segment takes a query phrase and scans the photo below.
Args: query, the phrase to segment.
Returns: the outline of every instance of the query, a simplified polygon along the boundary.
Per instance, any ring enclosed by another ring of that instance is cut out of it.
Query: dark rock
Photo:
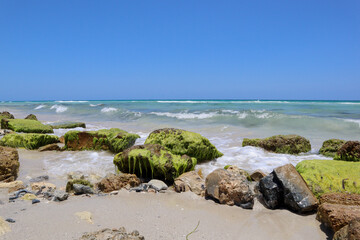
[[[14,115],[13,115],[10,113],[6,111],[2,112],[0,114],[0,121],[3,119],[14,119]]]
[[[111,192],[115,190],[119,190],[123,188],[130,189],[130,188],[138,186],[140,183],[140,179],[135,176],[137,175],[133,174],[123,174],[119,175],[114,175],[103,178],[98,184],[97,182],[97,188],[101,191],[106,193]]]
[[[337,154],[334,159],[339,160],[350,161],[359,162],[360,160],[360,141],[347,141],[346,143],[342,145],[340,149],[338,150]]]
[[[345,226],[335,233],[333,240],[359,240],[360,238],[360,218],[351,220],[349,224]]]
[[[4,220],[10,223],[15,223],[16,221],[15,220],[11,218],[8,218]]]
[[[89,180],[81,179],[72,179],[67,182],[66,188],[66,192],[74,192],[74,185],[77,184],[83,185],[85,186],[89,186],[91,188],[94,186],[91,184]]]
[[[18,152],[15,148],[5,147],[0,146],[0,181],[9,182],[16,180],[19,170],[19,165],[20,167]]]
[[[52,194],[53,198],[53,201],[62,201],[67,200],[67,199],[69,195],[69,194],[63,191],[57,190]]]
[[[272,173],[267,176],[261,179],[259,183],[259,189],[263,196],[264,201],[267,207],[271,209],[273,209],[280,208],[283,204],[283,190],[279,185],[279,184],[274,181],[274,176]]]
[[[84,185],[80,184],[73,184],[73,190],[75,195],[88,194],[94,194],[94,190],[89,186]]]
[[[34,120],[38,121],[37,117],[33,114],[30,114],[26,117],[24,118],[30,120]]]
[[[32,202],[32,204],[35,204],[40,202],[41,201],[37,199],[33,199]]]
[[[149,187],[149,185],[145,183],[142,183],[138,186],[130,189],[130,191],[143,192],[144,192],[148,191]]]
[[[38,150],[39,152],[48,151],[59,151],[62,149],[57,145],[59,144],[54,143],[53,144],[49,144],[39,148]]]

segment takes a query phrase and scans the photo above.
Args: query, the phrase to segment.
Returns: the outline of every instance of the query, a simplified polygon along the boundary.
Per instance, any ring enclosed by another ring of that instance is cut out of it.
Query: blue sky
[[[94,1],[88,0],[58,1],[0,0],[0,79],[1,89],[0,100],[42,100],[121,99],[313,99],[360,99],[360,0],[339,1],[326,0],[322,1],[244,1],[180,0],[176,1],[162,0]]]

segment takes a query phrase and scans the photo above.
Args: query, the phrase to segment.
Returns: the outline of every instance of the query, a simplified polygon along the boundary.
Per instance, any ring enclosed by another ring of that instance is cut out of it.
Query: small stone
[[[156,190],[152,188],[147,190],[149,191],[147,192],[152,193],[156,193]]]
[[[73,184],[73,188],[75,195],[88,194],[94,194],[94,190],[89,186],[84,185],[80,184]]]
[[[53,195],[53,201],[62,201],[67,200],[67,199],[69,195],[69,194],[64,191],[56,190]]]
[[[25,195],[20,198],[23,200],[31,200],[31,201],[37,198],[36,195],[35,195],[31,193],[26,193]]]
[[[11,218],[6,218],[8,219],[4,220],[10,223],[15,223],[16,221],[15,220]]]
[[[111,194],[109,195],[117,195],[119,191],[113,191],[109,193]]]
[[[31,189],[36,192],[41,190],[43,192],[53,191],[57,188],[56,187],[54,184],[45,182],[33,182],[35,183],[31,183]]]
[[[155,189],[156,191],[167,190],[168,187],[163,181],[155,179],[152,179],[152,180],[148,182],[149,187]]]
[[[32,204],[35,204],[40,202],[41,201],[37,199],[33,199],[32,202]]]

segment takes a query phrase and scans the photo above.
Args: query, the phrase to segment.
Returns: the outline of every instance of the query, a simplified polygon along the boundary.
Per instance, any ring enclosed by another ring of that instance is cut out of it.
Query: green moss
[[[140,136],[136,134],[132,134],[120,129],[116,128],[110,129],[104,129],[97,131],[83,131],[85,132],[77,131],[70,131],[66,133],[64,137],[65,141],[65,145],[68,150],[98,150],[102,149],[105,150],[109,150],[115,153],[119,153],[125,149],[131,147]],[[80,136],[83,139],[80,142]]]
[[[82,128],[86,128],[86,124],[82,122],[62,122],[64,123],[59,123],[51,124],[50,126],[54,129],[60,129],[58,128],[67,129],[80,127]]]
[[[332,157],[334,158],[337,152],[346,141],[344,140],[334,139],[330,139],[325,141],[324,141],[322,146],[319,151],[319,153],[323,155],[328,157]]]
[[[227,165],[223,168],[226,170],[231,166],[233,165]]]
[[[0,145],[12,147],[17,148],[25,148],[30,150],[37,149],[40,147],[50,144],[59,142],[59,138],[58,137],[54,135],[38,134],[34,133],[28,134],[20,134],[12,133],[14,134],[9,134],[5,135],[1,140],[0,138]]]
[[[14,119],[14,117],[11,113],[4,111],[5,112],[1,112],[0,115],[0,123],[2,119]]]
[[[53,129],[50,126],[42,124],[41,122],[35,120],[21,119],[6,119],[8,120],[3,119],[1,122],[1,127],[4,129],[8,129],[12,130],[16,132],[33,133],[53,133]]]
[[[185,172],[193,170],[197,162],[195,158],[192,158],[185,155],[182,156],[173,154],[160,145],[154,144],[144,144],[146,145],[135,146],[128,149],[121,153],[117,154],[114,158],[114,163],[117,167],[119,171],[127,173],[134,173],[139,177],[160,179],[169,182],[173,182],[175,178]]]
[[[215,146],[211,144],[209,140],[197,133],[186,131],[185,130],[166,128],[168,129],[160,129],[152,132],[146,140],[144,144],[158,144],[164,146],[168,150],[175,154],[181,155],[185,154],[191,157],[195,157],[199,162],[210,160],[223,156],[223,154],[217,150]]]
[[[339,160],[347,161],[360,162],[360,142],[358,141],[348,141],[342,145],[339,149],[334,158],[334,159]]]
[[[302,152],[307,152],[311,150],[311,146],[309,140],[297,135],[278,135],[263,139],[251,139],[245,138],[243,141],[242,146],[251,146],[260,147],[268,151],[277,153],[294,154],[298,154]]]
[[[356,193],[360,194],[360,163],[339,161],[331,160],[305,160],[296,165],[296,169],[301,175],[304,179],[314,194],[314,195],[318,197],[325,193],[334,192],[343,192]]]
[[[93,186],[88,180],[82,179],[72,179],[74,180],[69,180],[66,185],[66,192],[72,192],[73,190],[73,185],[76,184],[80,184],[91,187],[92,189],[93,187]]]

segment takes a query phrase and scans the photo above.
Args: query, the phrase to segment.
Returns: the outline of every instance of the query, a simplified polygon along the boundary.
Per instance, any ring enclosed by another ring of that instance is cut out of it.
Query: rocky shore
[[[250,173],[233,165],[218,169],[205,176],[199,171],[194,171],[196,164],[213,160],[224,155],[208,139],[196,133],[180,129],[166,128],[153,131],[142,145],[133,145],[139,136],[117,128],[87,132],[85,123],[63,123],[52,126],[41,123],[35,115],[30,115],[25,119],[17,119],[10,113],[4,111],[1,116],[0,162],[0,235],[6,239],[47,239],[56,237],[62,239],[153,239],[237,239],[240,235],[246,239],[301,239],[331,239],[335,232],[334,239],[360,239],[358,229],[360,213],[360,142],[331,139],[325,142],[319,152],[335,160],[306,160],[299,163],[296,167],[290,164],[275,168],[271,173],[267,174],[260,170]],[[104,177],[89,175],[85,173],[69,173],[65,183],[41,173],[41,167],[36,170],[39,174],[33,178],[20,177],[22,171],[29,172],[28,167],[37,163],[25,163],[19,154],[17,148],[30,155],[36,151],[95,151],[104,150],[113,153],[116,172],[110,172]],[[253,146],[277,153],[297,154],[311,150],[310,141],[298,135],[277,135],[263,139],[244,139],[242,146]],[[61,138],[50,134],[58,126],[62,128],[83,127],[84,131],[69,131]]]

